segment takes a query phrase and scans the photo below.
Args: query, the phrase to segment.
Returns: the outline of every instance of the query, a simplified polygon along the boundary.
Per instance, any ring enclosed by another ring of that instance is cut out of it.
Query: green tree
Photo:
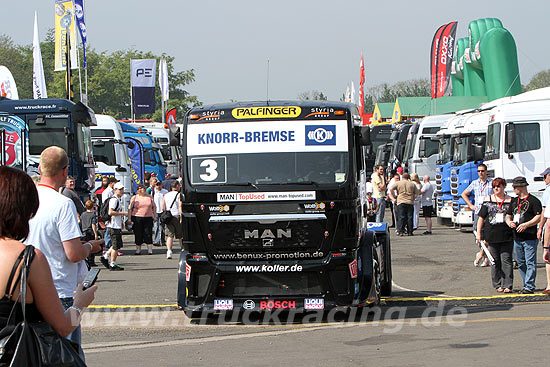
[[[536,89],[550,86],[550,69],[548,69],[540,72],[533,76],[533,77],[528,84],[525,89],[525,91],[528,91]]]
[[[327,98],[323,93],[316,90],[310,90],[312,91],[307,91],[302,93],[298,95],[298,99],[302,101],[311,100],[322,100],[326,102]]]
[[[111,53],[105,51],[99,52],[89,46],[87,50],[88,93],[88,105],[97,113],[109,114],[118,119],[131,117],[130,102],[130,59],[152,58],[157,59],[163,58],[167,59],[170,98],[167,105],[168,109],[177,107],[177,120],[182,121],[184,113],[192,107],[200,105],[198,98],[190,95],[184,88],[195,80],[194,70],[176,71],[173,65],[174,57],[164,54],[158,56],[150,52],[146,52],[133,49],[115,51]],[[31,45],[23,46],[16,45],[8,36],[0,35],[0,64],[5,66],[12,72],[18,88],[20,99],[32,99],[32,72],[33,58]],[[65,77],[65,72],[54,72],[54,55],[55,41],[53,28],[47,34],[41,47],[48,97],[53,98],[66,98]],[[154,114],[138,116],[142,118],[151,118],[156,121],[162,121],[162,116],[159,90],[155,93],[156,103],[156,110]],[[78,70],[74,69],[73,74],[73,80],[74,100],[80,100],[80,91],[78,81]],[[82,88],[84,93],[84,72],[82,68]],[[79,59],[83,60],[82,50]]]

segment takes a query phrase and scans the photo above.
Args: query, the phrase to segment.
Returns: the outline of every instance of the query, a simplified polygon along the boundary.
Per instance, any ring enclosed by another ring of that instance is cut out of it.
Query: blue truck
[[[27,142],[26,161],[23,165],[29,174],[38,174],[39,156],[44,149],[53,145],[63,148],[67,153],[69,160],[69,175],[75,177],[75,191],[84,199],[88,197],[94,186],[95,168],[91,139],[90,126],[96,126],[95,113],[89,108],[80,102],[76,103],[65,99],[42,99],[22,100],[0,99],[0,112],[5,116],[11,116],[19,121],[25,128],[27,132]]]
[[[130,124],[120,121],[119,122],[125,137],[132,137],[138,140],[142,143],[144,150],[144,155],[145,171],[155,175],[162,181],[164,181],[166,177],[166,163],[165,163],[161,153],[161,148],[159,144],[154,142],[151,136],[148,134],[146,129],[134,126]]]

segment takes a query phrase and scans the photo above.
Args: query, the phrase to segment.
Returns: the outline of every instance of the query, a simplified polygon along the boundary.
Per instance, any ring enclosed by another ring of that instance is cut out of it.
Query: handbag
[[[163,211],[161,214],[159,219],[161,224],[164,225],[165,225],[170,221],[173,216],[171,212],[171,208],[172,208],[176,200],[177,200],[178,195],[179,194],[175,195],[174,199],[168,210]]]
[[[20,367],[27,366],[66,366],[87,367],[78,352],[78,345],[61,336],[46,322],[31,323],[26,320],[26,296],[28,271],[35,254],[33,246],[28,245],[22,253],[23,263],[20,276],[20,294],[11,311],[6,327],[0,331],[0,366]],[[21,307],[23,320],[15,325],[14,318],[16,307]],[[17,266],[21,258],[21,254],[17,264]]]

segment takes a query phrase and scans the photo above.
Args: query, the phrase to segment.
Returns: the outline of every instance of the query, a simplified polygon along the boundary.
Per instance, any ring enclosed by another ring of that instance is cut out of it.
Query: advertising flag
[[[81,39],[83,47],[83,66],[86,67],[86,51],[87,33],[84,15],[84,9],[83,0],[74,0],[75,11],[75,15],[77,26]]]
[[[159,65],[159,87],[160,85],[161,96],[162,100],[166,102],[169,98],[169,92],[168,75],[167,64],[165,59],[161,59]]]
[[[47,93],[44,74],[43,65],[40,46],[38,34],[37,13],[35,12],[34,26],[33,47],[33,99],[47,98]]]
[[[432,42],[430,58],[431,93],[431,98],[439,98],[443,96],[447,88],[450,76],[452,59],[454,55],[454,48],[457,23],[456,21],[441,26],[437,29]]]
[[[175,126],[176,122],[176,108],[172,108],[172,109],[166,112],[166,121],[170,127]]]
[[[452,66],[452,62],[454,55],[454,51],[457,23],[456,21],[448,24],[443,31],[439,45],[439,54],[437,72],[437,89],[436,98],[443,97],[447,89],[449,82]]]
[[[359,99],[359,112],[360,116],[363,116],[364,112],[364,91],[365,73],[364,64],[363,53],[361,53],[360,68],[360,78]]]
[[[69,36],[70,42],[70,66],[74,69],[78,68],[77,53],[76,32],[73,19],[73,4],[72,0],[55,0],[55,71],[65,71],[67,66],[67,36]]]
[[[138,185],[144,183],[144,161],[143,157],[144,151],[143,145],[136,139],[130,137],[126,137],[125,140],[127,144],[127,150],[129,158],[131,162],[132,191],[135,194]]]
[[[0,65],[0,96],[11,99],[19,99],[18,92],[15,81],[12,74],[6,66]]]
[[[356,103],[355,96],[356,92],[355,88],[354,83],[355,82],[351,81],[351,87],[350,102],[355,104]]]
[[[144,114],[152,114],[155,110],[155,95],[156,59],[133,59],[131,62],[131,80],[133,112],[137,115]]]

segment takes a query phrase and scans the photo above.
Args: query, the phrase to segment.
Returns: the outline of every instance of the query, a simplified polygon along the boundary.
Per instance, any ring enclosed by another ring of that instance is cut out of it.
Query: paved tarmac
[[[167,261],[164,248],[155,248],[155,255],[134,256],[133,236],[125,236],[124,255],[118,261],[127,269],[122,272],[101,271],[94,308],[87,311],[83,320],[83,344],[89,366],[112,365],[133,366],[137,363],[143,366],[230,365],[300,364],[305,365],[360,365],[376,363],[386,366],[468,365],[510,366],[520,364],[543,365],[546,355],[550,321],[550,297],[513,295],[504,296],[495,292],[490,283],[490,268],[477,268],[472,265],[476,248],[471,233],[462,233],[446,226],[435,225],[432,236],[395,237],[392,233],[393,295],[380,306],[351,315],[339,309],[332,313],[299,315],[225,315],[225,319],[214,318],[191,322],[181,311],[175,311],[178,257]],[[544,265],[539,257],[537,288],[544,289],[546,282]],[[521,289],[521,279],[516,269],[514,288]],[[419,234],[425,231],[422,218]]]

